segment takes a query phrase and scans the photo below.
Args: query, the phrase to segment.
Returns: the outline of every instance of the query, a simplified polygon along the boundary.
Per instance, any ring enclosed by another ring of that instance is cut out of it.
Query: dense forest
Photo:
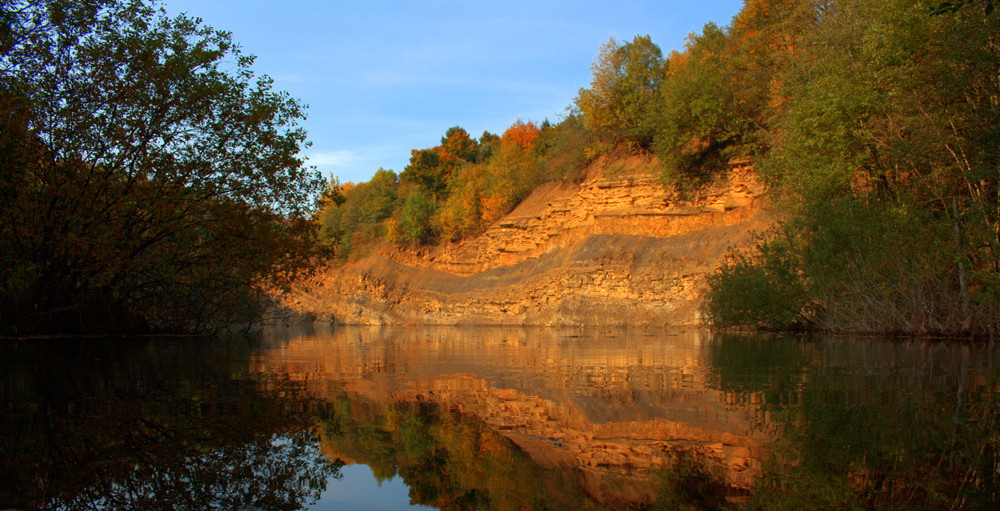
[[[326,182],[298,153],[307,144],[301,104],[252,71],[253,57],[241,53],[228,34],[184,16],[169,19],[152,1],[100,0],[17,0],[0,5],[0,113],[0,329],[9,334],[51,331],[203,330],[258,314],[267,297],[330,257],[337,262],[360,258],[386,243],[412,247],[460,240],[481,233],[544,181],[581,181],[587,163],[602,154],[632,152],[654,155],[662,165],[662,180],[682,197],[693,195],[724,173],[733,159],[749,160],[767,185],[777,224],[750,251],[733,252],[711,280],[705,315],[717,327],[766,328],[996,337],[1000,322],[1000,22],[992,0],[836,0],[749,0],[726,27],[711,23],[689,37],[684,49],[666,54],[647,36],[605,42],[592,66],[593,77],[558,122],[518,121],[500,134],[473,136],[457,125],[444,133],[438,146],[413,150],[403,171],[380,169],[364,183]]]
[[[406,245],[448,242],[477,234],[516,205],[537,183],[581,179],[585,163],[602,154],[633,151],[655,155],[662,165],[662,181],[682,196],[691,196],[724,173],[733,159],[749,160],[768,186],[770,203],[779,222],[770,232],[760,233],[754,250],[732,253],[711,281],[704,310],[713,326],[996,337],[1000,318],[1000,25],[991,0],[941,3],[903,0],[878,1],[749,0],[727,27],[711,23],[689,37],[683,50],[664,54],[648,35],[603,44],[592,67],[593,81],[579,92],[566,117],[556,124],[518,121],[501,136],[485,133],[476,140],[458,126],[448,130],[437,147],[413,150],[409,164],[398,174],[381,168],[368,183],[332,183],[330,199],[319,215],[324,238],[340,261],[364,256],[385,241]]]

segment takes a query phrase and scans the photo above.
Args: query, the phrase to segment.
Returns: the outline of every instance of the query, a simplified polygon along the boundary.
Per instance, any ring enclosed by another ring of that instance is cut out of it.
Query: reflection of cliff
[[[751,430],[752,410],[725,406],[725,396],[705,386],[710,374],[700,359],[699,345],[703,334],[695,332],[672,335],[662,332],[608,330],[584,335],[574,330],[474,328],[400,329],[342,328],[322,336],[303,337],[279,343],[250,365],[258,371],[287,373],[319,395],[343,391],[356,392],[382,402],[430,402],[458,413],[474,416],[519,446],[543,467],[579,469],[584,476],[596,481],[620,474],[647,479],[660,465],[668,465],[682,453],[695,453],[725,468],[730,486],[747,489],[757,469],[757,444]]]
[[[307,312],[342,323],[377,325],[393,324],[622,325],[689,325],[699,323],[697,309],[706,287],[705,275],[715,268],[728,247],[748,243],[751,230],[761,230],[767,226],[756,200],[761,188],[746,166],[734,166],[726,181],[707,188],[698,199],[681,200],[663,188],[654,177],[659,170],[657,161],[636,156],[617,160],[602,157],[591,166],[589,179],[579,185],[540,186],[519,207],[474,239],[424,250],[420,254],[386,249],[357,262],[335,268],[299,286],[286,305],[303,313]]]

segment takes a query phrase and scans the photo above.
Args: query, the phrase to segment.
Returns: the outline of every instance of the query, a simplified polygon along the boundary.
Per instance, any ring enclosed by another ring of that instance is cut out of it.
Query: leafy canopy
[[[305,166],[299,151],[306,143],[303,106],[284,92],[272,90],[272,79],[252,72],[253,57],[243,54],[227,32],[216,30],[184,15],[168,18],[153,0],[14,0],[0,4],[0,16],[6,21],[0,44],[0,233],[0,323],[18,330],[99,330],[148,327],[197,330],[247,312],[263,290],[285,285],[306,267],[314,252],[315,226],[310,220],[315,200],[325,183],[314,168]]]
[[[639,148],[648,148],[653,140],[656,106],[664,70],[664,63],[661,50],[648,35],[641,36],[636,35],[631,42],[621,43],[612,38],[602,45],[597,60],[592,64],[593,78],[589,88],[580,89],[575,102],[587,127],[614,144],[631,144]]]

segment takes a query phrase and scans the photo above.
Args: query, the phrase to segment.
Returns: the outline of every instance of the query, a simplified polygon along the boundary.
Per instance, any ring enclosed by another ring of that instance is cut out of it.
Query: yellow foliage
[[[384,224],[386,231],[386,236],[387,240],[394,244],[400,244],[403,239],[402,229],[401,231],[398,220],[394,217],[391,217],[386,220]]]
[[[491,157],[484,163],[467,165],[454,175],[449,183],[449,197],[438,213],[437,221],[444,239],[456,240],[475,235],[483,231],[491,224],[513,209],[534,186],[536,180],[537,166],[530,147],[541,130],[533,123],[519,120],[506,131]]]

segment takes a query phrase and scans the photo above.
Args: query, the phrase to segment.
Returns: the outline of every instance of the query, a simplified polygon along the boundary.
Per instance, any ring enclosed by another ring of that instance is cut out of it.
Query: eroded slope
[[[331,269],[302,284],[287,300],[299,312],[350,324],[690,325],[699,323],[698,306],[706,288],[706,275],[716,267],[729,246],[748,244],[751,232],[767,227],[756,198],[761,189],[746,166],[733,166],[729,177],[693,200],[680,200],[663,188],[654,177],[656,162],[648,158],[600,159],[590,168],[590,178],[579,185],[545,185],[479,237],[419,252],[402,251],[388,248],[358,262]]]

